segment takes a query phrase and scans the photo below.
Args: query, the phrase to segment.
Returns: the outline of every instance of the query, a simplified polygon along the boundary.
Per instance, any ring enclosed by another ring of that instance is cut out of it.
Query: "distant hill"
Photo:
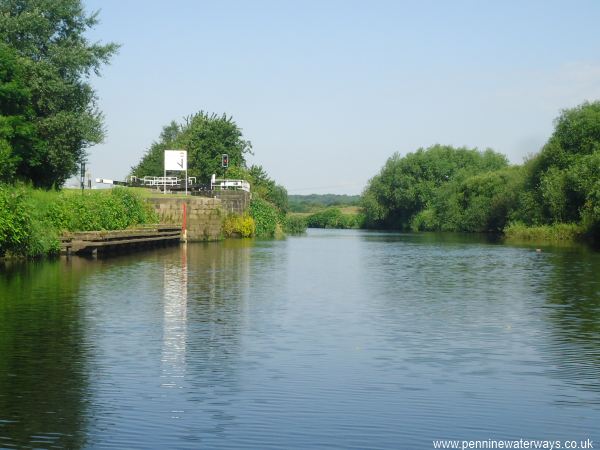
[[[308,195],[288,195],[289,211],[294,212],[312,212],[332,206],[358,206],[360,199],[360,195],[319,194],[310,194]]]

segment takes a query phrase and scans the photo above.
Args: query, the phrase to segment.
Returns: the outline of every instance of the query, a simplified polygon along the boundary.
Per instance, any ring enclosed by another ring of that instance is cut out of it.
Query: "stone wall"
[[[216,198],[220,200],[223,208],[226,213],[234,213],[240,215],[247,211],[250,205],[251,195],[250,193],[242,190],[215,190],[213,191],[201,191],[196,194],[209,198]]]
[[[183,198],[172,197],[169,195],[150,198],[149,201],[155,209],[162,224],[182,225],[183,219],[184,203],[186,206],[187,215],[186,226],[187,241],[209,241],[221,239],[221,231],[222,221],[225,214],[221,200],[214,198],[193,197]]]

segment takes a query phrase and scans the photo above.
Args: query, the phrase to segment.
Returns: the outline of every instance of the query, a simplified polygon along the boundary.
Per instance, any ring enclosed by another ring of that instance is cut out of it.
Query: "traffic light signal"
[[[227,168],[229,164],[228,154],[222,154],[222,167]]]

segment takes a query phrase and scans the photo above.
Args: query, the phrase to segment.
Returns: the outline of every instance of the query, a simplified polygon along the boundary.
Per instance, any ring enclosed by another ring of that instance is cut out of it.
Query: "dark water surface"
[[[352,231],[310,231],[308,235],[279,241],[231,241],[213,244],[197,244],[95,261],[78,258],[1,267],[0,272],[0,448],[295,448],[433,448],[432,439],[593,439],[600,448],[600,255],[580,248],[546,249],[538,254],[531,248],[494,244],[448,236],[387,234]]]

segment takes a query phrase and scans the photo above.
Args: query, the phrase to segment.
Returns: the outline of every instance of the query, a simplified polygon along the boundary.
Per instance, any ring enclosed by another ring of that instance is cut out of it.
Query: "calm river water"
[[[337,230],[311,231],[305,236],[269,241],[242,240],[183,246],[94,261],[79,258],[0,267],[0,448],[254,448],[340,448],[431,449],[433,439],[514,439],[591,440],[600,448],[600,254],[579,248],[555,249],[508,246],[452,236],[416,235]]]

